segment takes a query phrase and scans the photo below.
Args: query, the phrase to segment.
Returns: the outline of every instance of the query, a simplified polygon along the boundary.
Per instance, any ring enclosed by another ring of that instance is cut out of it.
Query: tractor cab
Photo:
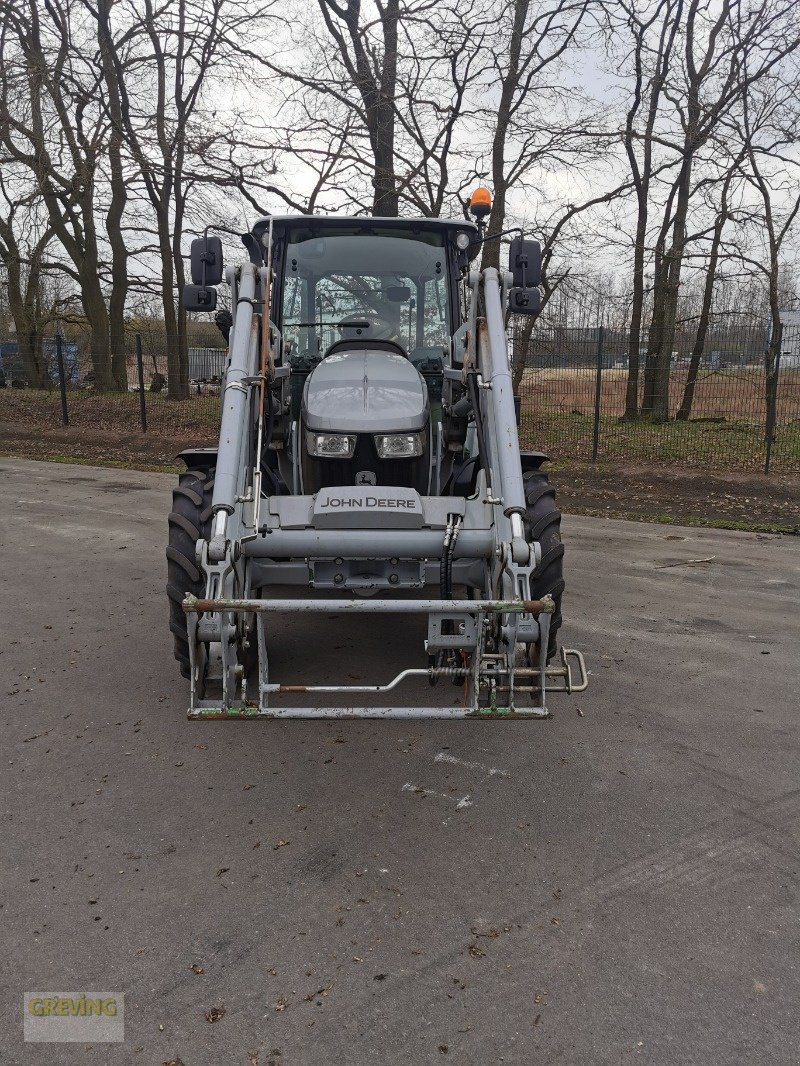
[[[443,366],[460,322],[459,282],[467,266],[471,245],[477,246],[478,227],[466,221],[320,217],[262,220],[253,229],[254,244],[266,253],[271,245],[274,276],[273,319],[282,337],[282,361],[291,368],[291,420],[296,424],[305,492],[346,484],[404,486],[425,493],[429,488],[432,446],[441,415]]]

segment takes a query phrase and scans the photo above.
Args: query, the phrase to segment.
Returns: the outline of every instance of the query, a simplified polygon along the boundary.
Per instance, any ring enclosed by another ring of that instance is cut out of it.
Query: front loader
[[[190,684],[190,718],[376,717],[546,717],[549,693],[582,691],[589,683],[582,655],[558,646],[563,582],[560,519],[540,452],[520,452],[506,332],[507,313],[534,314],[539,307],[540,251],[537,241],[513,239],[508,272],[471,267],[481,246],[486,206],[478,196],[473,207],[479,221],[321,216],[268,217],[242,238],[250,259],[227,271],[232,311],[222,326],[229,335],[218,448],[182,452],[187,467],[175,491],[170,523],[168,592],[176,656]],[[334,613],[427,615],[427,637],[417,659],[393,678],[378,678],[370,685],[304,684],[302,678],[276,678],[269,662],[270,639],[282,615]],[[213,311],[222,274],[222,242],[207,234],[192,242],[192,281],[183,295],[188,309]],[[404,706],[393,699],[412,678],[457,683],[463,696],[459,706]],[[300,693],[309,705],[293,705]]]

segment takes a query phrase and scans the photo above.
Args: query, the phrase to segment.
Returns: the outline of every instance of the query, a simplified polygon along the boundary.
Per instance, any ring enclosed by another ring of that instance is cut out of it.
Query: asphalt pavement
[[[800,813],[800,539],[566,517],[565,643],[584,650],[592,677],[587,693],[552,699],[553,719],[543,722],[187,722],[187,690],[173,662],[164,590],[166,521],[173,476],[1,459],[3,843],[0,853],[0,925],[3,946],[0,1063],[18,1064],[181,1063],[187,1066],[359,1066],[363,1064],[796,1063],[800,1060],[800,908],[798,900]],[[411,619],[342,616],[281,619],[270,651],[274,675],[285,681],[384,681],[404,666],[424,664],[421,624]],[[23,997],[28,991],[125,993],[124,1044],[24,1044]],[[457,690],[440,684],[430,698],[453,701]]]

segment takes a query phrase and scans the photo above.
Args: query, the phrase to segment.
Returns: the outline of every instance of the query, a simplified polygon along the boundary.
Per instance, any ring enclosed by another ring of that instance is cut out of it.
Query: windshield
[[[440,361],[449,342],[450,320],[446,251],[443,234],[435,231],[414,232],[376,227],[367,229],[360,223],[351,230],[337,226],[302,227],[290,231],[286,252],[282,304],[282,330],[289,357],[322,357],[333,342],[352,338],[389,340],[398,344],[416,364],[432,358]]]

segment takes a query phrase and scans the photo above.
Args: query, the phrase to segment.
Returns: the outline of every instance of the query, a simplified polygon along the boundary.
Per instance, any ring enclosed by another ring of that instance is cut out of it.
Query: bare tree
[[[733,217],[729,205],[729,198],[731,185],[744,158],[745,150],[741,148],[725,171],[720,192],[720,199],[713,225],[696,332],[681,403],[675,417],[679,421],[686,421],[690,418],[696,384],[710,324],[714,293],[723,234],[726,225]]]
[[[632,90],[629,104],[626,110],[623,141],[633,186],[636,219],[633,254],[631,315],[628,336],[628,369],[624,418],[637,419],[639,411],[639,378],[645,287],[645,269],[651,193],[657,162],[656,122],[659,117],[666,80],[672,64],[676,38],[685,0],[658,0],[644,11],[638,4],[623,4],[630,41],[630,54],[632,65]]]
[[[693,186],[693,171],[698,155],[730,110],[753,90],[754,86],[800,46],[800,28],[796,19],[796,7],[791,1],[768,0],[744,10],[738,0],[688,0],[681,23],[682,65],[678,77],[669,79],[665,94],[673,105],[680,122],[680,135],[676,140],[664,134],[663,140],[679,153],[678,171],[664,216],[670,220],[670,233],[656,277],[660,317],[648,357],[641,411],[659,422],[669,418],[669,373],[674,340],[680,282],[688,236],[688,215]]]
[[[395,143],[398,41],[399,24],[401,15],[401,0],[375,0],[377,19],[362,18],[362,0],[347,0],[342,5],[335,0],[318,0],[321,12],[329,33],[338,50],[339,57],[360,97],[365,125],[369,136],[374,165],[372,213],[379,216],[396,216],[398,212],[398,194],[396,186],[394,150]]]
[[[46,252],[54,234],[48,222],[42,220],[41,204],[34,189],[21,190],[9,188],[9,175],[0,171],[0,194],[2,201],[0,212],[0,260],[4,266],[8,305],[14,322],[19,359],[26,379],[35,387],[46,387],[50,384],[47,364],[42,347],[43,331],[50,318],[50,311],[42,297],[42,274]]]
[[[123,141],[146,193],[155,221],[168,366],[168,397],[182,400],[189,395],[186,313],[180,300],[185,281],[182,239],[195,145],[203,146],[207,137],[206,123],[213,120],[207,100],[211,73],[234,55],[238,31],[264,11],[227,4],[225,0],[173,0],[159,5],[152,0],[125,0],[124,6],[113,4],[112,0],[82,0],[85,8],[96,19],[103,60],[102,72],[115,137]]]
[[[493,27],[493,14],[474,0],[457,3],[453,0],[319,0],[315,6],[298,5],[291,10],[297,15],[289,61],[251,48],[247,54],[274,78],[270,87],[281,103],[266,140],[275,156],[284,158],[302,181],[294,181],[290,199],[271,162],[260,181],[270,196],[310,211],[322,203],[380,216],[407,213],[436,217],[449,206],[461,209],[460,194],[473,148],[466,119],[476,112],[482,73],[491,60],[486,40]],[[264,195],[255,193],[260,206]]]
[[[580,96],[576,90],[569,91],[558,82],[557,70],[568,51],[576,45],[579,31],[588,23],[594,0],[545,0],[544,4],[523,0],[504,0],[497,18],[496,38],[492,41],[494,57],[491,81],[500,98],[483,112],[491,129],[488,172],[491,178],[493,197],[483,258],[483,266],[498,266],[500,247],[497,237],[504,229],[510,191],[524,184],[528,175],[556,163],[575,162],[581,152],[585,161],[596,153],[603,134],[596,128],[587,137],[587,127],[593,124],[583,116],[576,125],[574,112],[564,104]]]
[[[99,88],[103,78],[96,43],[77,17],[78,5],[72,0],[48,0],[43,14],[35,0],[18,3],[3,0],[0,6],[3,62],[0,72],[0,140],[9,158],[29,169],[41,194],[51,229],[69,259],[60,266],[78,286],[88,327],[95,389],[127,388],[123,318],[127,280],[126,272],[111,271],[108,281],[112,296],[108,303],[102,277],[106,242],[110,242],[119,263],[119,223],[125,199],[118,140],[109,144],[109,123]],[[104,217],[101,198],[110,192],[110,199]]]
[[[797,72],[796,68],[770,78],[743,99],[740,114],[730,122],[730,127],[737,130],[743,144],[742,174],[754,194],[753,202],[739,210],[744,229],[754,235],[753,246],[764,249],[761,255],[756,255],[743,240],[736,252],[738,259],[755,270],[765,285],[771,326],[769,343],[764,355],[765,375],[765,403],[768,409],[771,400],[781,334],[781,280],[785,262],[785,250],[800,215],[800,193],[797,186],[800,173],[795,151],[800,135],[800,112],[796,94]]]

